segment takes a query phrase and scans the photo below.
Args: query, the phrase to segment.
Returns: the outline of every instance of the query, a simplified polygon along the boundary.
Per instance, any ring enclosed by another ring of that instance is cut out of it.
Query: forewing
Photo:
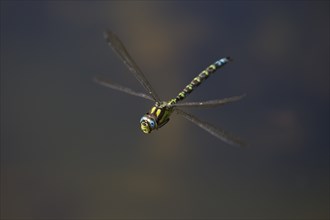
[[[156,101],[160,102],[159,96],[156,93],[149,82],[140,69],[131,57],[128,52],[124,45],[120,40],[114,33],[110,31],[106,31],[105,34],[105,38],[107,42],[109,45],[123,61],[126,65],[130,71],[151,96]]]
[[[213,100],[200,102],[193,102],[177,103],[172,105],[172,106],[177,107],[202,107],[207,108],[219,106],[227,104],[238,101],[244,97],[245,97],[245,94],[244,94],[240,96],[236,96],[222,99],[217,100]]]

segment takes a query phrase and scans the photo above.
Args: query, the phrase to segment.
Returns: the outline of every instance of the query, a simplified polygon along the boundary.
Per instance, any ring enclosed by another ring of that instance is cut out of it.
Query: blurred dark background
[[[329,219],[329,1],[278,1],[161,2],[153,2],[21,1],[1,1],[1,218],[59,219],[72,218],[98,219],[139,218],[161,219],[174,218],[257,219]],[[235,60],[219,71],[190,95],[188,101],[199,101],[227,97],[247,93],[247,97],[242,101],[218,108],[188,110],[194,114],[245,139],[251,146],[243,150],[229,146],[177,115],[173,115],[169,124],[151,135],[144,135],[139,129],[139,119],[154,103],[106,88],[94,83],[92,77],[99,75],[139,91],[144,90],[105,42],[103,32],[107,29],[114,31],[122,40],[151,83],[165,101],[171,99],[204,68],[218,59],[229,55]]]

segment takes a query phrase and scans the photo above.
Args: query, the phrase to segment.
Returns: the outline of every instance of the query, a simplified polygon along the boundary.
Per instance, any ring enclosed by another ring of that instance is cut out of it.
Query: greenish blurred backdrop
[[[1,219],[69,219],[192,219],[329,219],[329,1],[203,1],[199,2],[97,1],[1,1]],[[105,42],[103,32],[107,29],[114,31],[122,40],[153,86],[164,100],[172,98],[204,68],[222,57],[230,56],[235,60],[211,77],[189,96],[188,101],[200,101],[227,97],[248,93],[242,101],[217,108],[188,110],[194,114],[245,139],[250,147],[243,150],[229,146],[177,115],[173,115],[169,124],[148,136],[139,130],[139,119],[154,103],[103,87],[93,82],[93,77],[100,76],[142,92],[141,86]]]

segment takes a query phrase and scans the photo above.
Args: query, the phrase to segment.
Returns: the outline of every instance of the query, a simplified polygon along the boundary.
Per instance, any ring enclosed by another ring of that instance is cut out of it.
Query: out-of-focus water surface
[[[188,2],[111,2],[1,1],[1,218],[59,218],[102,218],[106,219],[129,218],[200,218],[279,219],[290,218],[329,219],[329,1],[259,2],[252,1]],[[242,101],[219,108],[188,110],[196,115],[245,139],[250,145],[249,149],[242,150],[229,146],[177,115],[173,115],[169,124],[151,135],[144,135],[139,129],[139,118],[154,104],[146,100],[120,93],[93,83],[92,78],[98,74],[139,91],[143,89],[104,41],[103,32],[107,28],[117,33],[161,97],[167,100],[173,97],[204,68],[219,58],[230,55],[235,60],[219,71],[189,96],[189,101],[209,100],[248,93],[247,97]]]

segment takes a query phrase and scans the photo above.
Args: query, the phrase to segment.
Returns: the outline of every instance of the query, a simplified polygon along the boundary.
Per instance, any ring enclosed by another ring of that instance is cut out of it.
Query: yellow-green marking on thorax
[[[149,133],[153,130],[157,129],[165,125],[169,120],[169,118],[172,112],[173,112],[173,108],[167,102],[163,102],[161,103],[157,103],[151,108],[149,112],[148,112],[141,118],[140,123],[141,130],[145,133]]]

